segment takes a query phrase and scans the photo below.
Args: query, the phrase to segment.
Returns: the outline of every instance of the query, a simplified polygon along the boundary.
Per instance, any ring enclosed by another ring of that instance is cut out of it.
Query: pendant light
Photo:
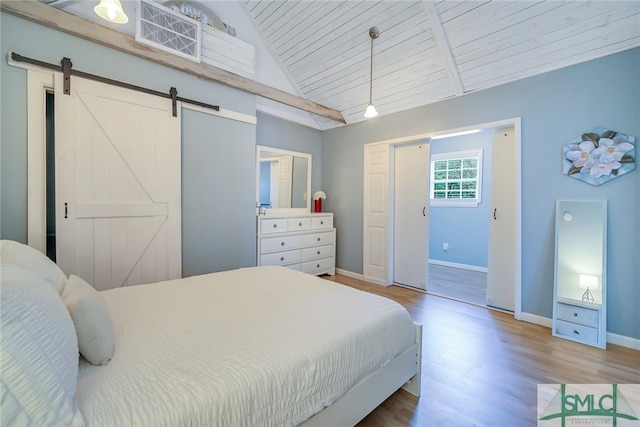
[[[100,0],[99,4],[95,6],[94,11],[97,15],[106,20],[110,22],[121,24],[127,23],[129,19],[125,13],[119,0]]]
[[[372,90],[373,68],[373,40],[379,38],[379,31],[377,27],[373,27],[369,29],[369,35],[371,39],[371,56],[370,54],[371,62],[371,66],[370,71],[371,69],[370,80],[370,101],[365,112],[364,117],[371,118],[377,116],[378,114],[372,102]]]

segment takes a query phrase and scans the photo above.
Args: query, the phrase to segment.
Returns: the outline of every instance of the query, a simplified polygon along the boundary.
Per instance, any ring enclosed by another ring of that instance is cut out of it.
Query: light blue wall
[[[198,112],[183,110],[182,125],[182,201],[183,275],[187,276],[256,265],[255,174],[255,126],[248,124],[208,115]]]
[[[640,340],[640,311],[637,307],[640,294],[640,172],[634,171],[597,188],[562,174],[562,146],[593,127],[606,127],[640,137],[640,47],[629,51],[419,108],[323,132],[323,186],[328,195],[326,211],[335,212],[335,223],[338,231],[337,267],[362,274],[362,231],[363,145],[371,142],[486,123],[516,117],[522,117],[522,161],[516,170],[522,173],[522,312],[550,318],[552,313],[554,242],[554,207],[556,199],[607,199],[609,204],[608,243],[608,331]]]
[[[489,239],[489,217],[491,194],[492,144],[494,133],[492,129],[480,133],[435,140],[431,141],[431,155],[437,154],[475,149],[483,149],[483,155],[481,201],[477,207],[456,207],[434,206],[430,207],[429,228],[429,259],[434,260],[483,268],[487,268],[487,259]],[[443,242],[449,243],[448,251],[443,250]]]
[[[181,72],[23,20],[5,13],[0,13],[1,79],[1,182],[0,237],[26,242],[27,234],[27,150],[26,71],[7,65],[7,54],[11,51],[50,63],[59,63],[63,56],[71,58],[75,69],[166,92],[174,85],[180,96],[220,105],[224,108],[251,115],[255,114],[255,96]],[[186,110],[183,125],[183,240],[183,275],[187,275],[255,264],[255,126]]]

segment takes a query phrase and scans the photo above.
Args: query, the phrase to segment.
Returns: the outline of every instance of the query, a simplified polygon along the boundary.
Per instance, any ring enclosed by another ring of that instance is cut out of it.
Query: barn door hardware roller
[[[78,77],[99,82],[106,84],[140,92],[169,99],[172,101],[172,113],[173,117],[177,117],[177,101],[219,111],[219,106],[177,96],[177,89],[172,86],[168,92],[162,92],[142,87],[73,69],[73,65],[70,59],[65,57],[61,60],[60,65],[51,64],[11,52],[11,59],[17,62],[21,62],[52,70],[63,73],[63,93],[67,95],[71,94],[71,75]]]

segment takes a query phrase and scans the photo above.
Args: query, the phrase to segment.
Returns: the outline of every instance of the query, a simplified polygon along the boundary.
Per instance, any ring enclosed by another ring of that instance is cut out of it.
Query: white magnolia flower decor
[[[564,167],[563,172],[569,176],[582,180],[593,185],[599,185],[635,169],[635,137],[600,128],[596,128],[573,141],[564,147]]]
[[[313,200],[326,199],[326,194],[323,192],[325,191],[316,191],[313,195]]]

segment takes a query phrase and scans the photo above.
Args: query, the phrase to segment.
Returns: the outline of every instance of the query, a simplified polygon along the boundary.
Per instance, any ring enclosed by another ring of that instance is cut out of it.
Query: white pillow
[[[60,294],[67,278],[61,269],[52,261],[48,257],[38,250],[27,245],[11,240],[2,240],[0,243],[0,254],[3,265],[10,264],[19,266],[40,276],[52,285],[56,291]]]
[[[81,278],[72,274],[65,285],[63,290],[62,297],[74,323],[78,341],[79,351],[92,365],[106,365],[112,358],[114,351],[113,326],[111,316],[107,306],[99,292]]]
[[[2,334],[0,349],[2,368],[1,373],[0,426],[84,425],[82,417],[76,405],[75,396],[78,372],[78,346],[73,324],[61,298],[47,281],[37,275],[18,266],[4,264],[0,269],[0,314]]]

